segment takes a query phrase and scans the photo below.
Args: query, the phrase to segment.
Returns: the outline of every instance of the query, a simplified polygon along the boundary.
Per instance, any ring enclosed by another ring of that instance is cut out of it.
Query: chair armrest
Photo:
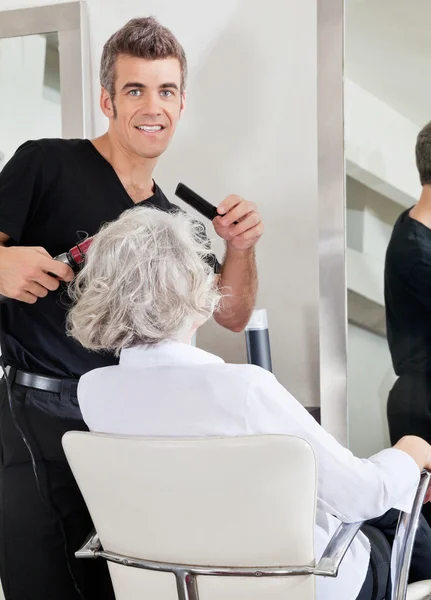
[[[89,535],[86,541],[83,545],[79,550],[75,552],[75,557],[80,559],[83,558],[97,558],[98,554],[101,549],[101,543],[97,533],[94,529]]]
[[[354,523],[341,523],[333,536],[329,542],[320,560],[314,570],[314,574],[318,576],[323,576],[336,577],[338,573],[339,567],[347,551],[356,535],[363,524],[363,522],[358,522]]]
[[[414,542],[421,512],[426,492],[430,484],[431,472],[424,470],[421,475],[420,481],[413,505],[411,513],[400,513],[397,530],[392,548],[391,561],[391,571],[392,585],[391,600],[405,600],[407,592],[408,578]]]
[[[411,514],[401,513],[392,551],[391,563],[392,591],[391,600],[404,600],[406,596],[408,577],[414,541],[420,515],[425,495],[431,480],[431,472],[423,471],[412,509]],[[356,523],[341,523],[334,535],[328,544],[321,558],[314,571],[315,575],[322,576],[336,577],[341,563],[349,547],[364,522]]]

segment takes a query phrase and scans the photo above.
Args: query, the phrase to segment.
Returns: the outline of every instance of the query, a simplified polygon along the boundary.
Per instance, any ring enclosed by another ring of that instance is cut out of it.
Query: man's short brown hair
[[[418,134],[416,146],[416,163],[419,173],[422,186],[427,185],[431,185],[431,121]]]
[[[119,56],[124,55],[151,60],[174,58],[179,60],[181,72],[181,93],[185,90],[187,75],[187,63],[185,53],[181,45],[171,31],[162,25],[153,17],[137,18],[132,19],[110,37],[104,46],[101,59],[100,78],[101,86],[106,89],[112,99],[115,95],[116,63]]]

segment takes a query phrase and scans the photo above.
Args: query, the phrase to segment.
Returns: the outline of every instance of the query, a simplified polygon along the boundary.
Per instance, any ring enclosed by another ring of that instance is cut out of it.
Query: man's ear
[[[186,104],[186,92],[183,92],[181,95],[181,100],[180,113],[180,117],[182,116],[185,110]]]
[[[105,88],[101,88],[100,102],[100,106],[102,111],[105,116],[111,119],[115,117],[115,111],[111,97]]]

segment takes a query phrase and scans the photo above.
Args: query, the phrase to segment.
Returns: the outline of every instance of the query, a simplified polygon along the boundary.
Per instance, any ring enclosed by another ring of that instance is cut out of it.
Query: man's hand
[[[230,195],[218,206],[217,210],[219,214],[213,221],[214,227],[217,234],[226,241],[229,247],[239,250],[246,250],[254,247],[262,235],[264,228],[259,214],[254,203],[247,201],[241,197],[236,195]]]
[[[0,293],[8,297],[31,304],[35,303],[38,299],[46,296],[48,292],[56,290],[60,284],[60,280],[68,282],[72,280],[74,275],[70,267],[61,262],[54,260],[44,248],[38,247],[0,247]],[[47,273],[51,273],[57,277],[54,277]]]

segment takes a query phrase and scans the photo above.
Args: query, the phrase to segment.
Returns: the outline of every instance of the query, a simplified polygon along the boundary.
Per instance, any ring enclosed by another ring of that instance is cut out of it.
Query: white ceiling
[[[431,120],[431,0],[345,0],[346,8],[346,29],[345,40],[346,52],[345,75],[421,127]]]

